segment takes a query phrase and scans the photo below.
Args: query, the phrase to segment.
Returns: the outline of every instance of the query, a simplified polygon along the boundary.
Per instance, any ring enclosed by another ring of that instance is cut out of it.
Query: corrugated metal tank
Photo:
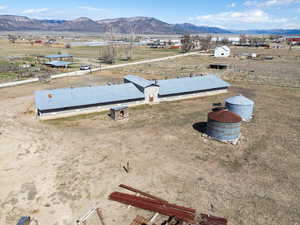
[[[208,115],[207,127],[206,131],[207,135],[221,141],[232,141],[237,140],[240,136],[240,129],[242,118],[234,113],[231,112],[226,110],[218,110],[220,111],[210,112]]]
[[[234,96],[229,98],[225,100],[225,105],[228,110],[240,116],[245,121],[250,121],[252,118],[253,113],[254,103],[253,101],[241,95],[237,96]]]

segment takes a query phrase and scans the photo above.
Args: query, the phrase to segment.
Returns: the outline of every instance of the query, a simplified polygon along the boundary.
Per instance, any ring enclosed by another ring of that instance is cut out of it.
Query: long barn
[[[97,112],[110,109],[110,108],[123,105],[132,106],[144,104],[152,104],[166,101],[170,101],[219,94],[226,92],[230,85],[215,75],[197,76],[152,81],[133,75],[128,75],[124,77],[124,84],[84,87],[37,91],[35,94],[35,98],[37,114],[40,119],[50,119],[89,113]]]

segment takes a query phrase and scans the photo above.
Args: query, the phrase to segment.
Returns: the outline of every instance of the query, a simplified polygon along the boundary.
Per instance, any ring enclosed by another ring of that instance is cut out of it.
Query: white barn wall
[[[144,105],[146,101],[142,100],[141,101],[129,102],[125,103],[113,104],[102,106],[93,107],[80,109],[68,110],[59,112],[43,113],[36,117],[40,120],[47,120],[63,118],[76,116],[81,115],[90,114],[99,112],[106,111],[110,110],[110,108],[118,106],[123,106],[125,105],[129,107],[141,105]]]
[[[159,91],[159,86],[149,86],[144,89],[145,101],[146,104],[153,103],[158,103],[159,101],[158,95]],[[150,97],[153,97],[153,102],[150,102]]]
[[[223,90],[219,90],[203,92],[191,94],[181,95],[166,97],[160,98],[160,102],[169,101],[174,101],[186,99],[190,99],[195,98],[209,96],[221,94],[229,92],[228,91],[228,89],[221,89]]]
[[[220,47],[216,47],[214,51],[214,57],[229,57],[231,53],[230,47],[229,49],[227,46],[218,46]]]

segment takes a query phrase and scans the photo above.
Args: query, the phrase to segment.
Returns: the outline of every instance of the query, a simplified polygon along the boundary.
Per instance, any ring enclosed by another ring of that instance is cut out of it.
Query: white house
[[[229,57],[230,55],[230,48],[226,46],[219,46],[215,48],[214,53],[214,57]]]

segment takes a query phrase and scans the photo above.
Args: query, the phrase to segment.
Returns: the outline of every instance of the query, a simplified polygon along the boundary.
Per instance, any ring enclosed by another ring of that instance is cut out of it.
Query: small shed
[[[209,65],[209,69],[213,69],[224,70],[228,68],[228,65],[226,64],[220,64],[214,63],[216,64],[211,64]]]
[[[62,61],[49,61],[51,62],[46,62],[45,65],[52,67],[53,67],[60,68],[58,67],[68,68],[69,65],[74,63],[70,62]]]
[[[215,48],[214,53],[214,57],[228,57],[230,56],[230,52],[231,52],[229,47],[227,46],[219,46]]]
[[[62,61],[66,59],[71,59],[72,62],[73,60],[73,55],[67,54],[58,54],[54,55],[47,55],[42,57],[45,58],[49,60],[49,61],[54,60],[58,60]]]
[[[110,114],[111,118],[117,121],[117,120],[121,120],[128,119],[129,117],[128,106],[116,106],[118,107],[114,107],[110,109]]]

